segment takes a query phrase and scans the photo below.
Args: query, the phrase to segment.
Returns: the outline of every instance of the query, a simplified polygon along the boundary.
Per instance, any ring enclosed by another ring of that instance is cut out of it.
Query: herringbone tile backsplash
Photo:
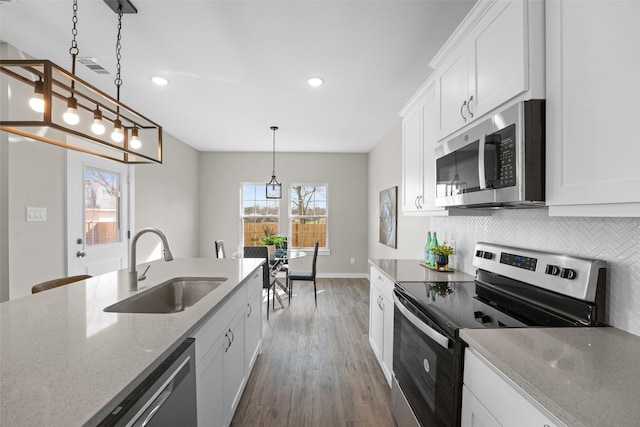
[[[489,217],[433,217],[431,223],[431,229],[437,231],[440,242],[447,240],[455,240],[457,256],[454,262],[457,268],[471,274],[475,272],[472,262],[472,256],[475,243],[481,241],[575,255],[607,261],[607,315],[609,324],[640,336],[640,218],[603,218],[549,217],[547,209],[523,209],[519,210],[497,210]]]

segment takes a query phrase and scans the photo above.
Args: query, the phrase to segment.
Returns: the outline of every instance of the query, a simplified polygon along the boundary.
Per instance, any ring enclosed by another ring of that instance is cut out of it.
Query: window
[[[106,244],[120,241],[119,227],[120,191],[120,175],[117,173],[91,167],[85,167],[85,176],[84,221],[85,235],[85,241],[87,246]]]
[[[314,246],[316,240],[319,240],[319,247],[327,247],[327,218],[328,214],[327,205],[327,185],[296,185],[291,185],[290,199],[291,239],[290,247],[299,248],[310,248]]]
[[[243,211],[242,215],[243,231],[243,246],[253,246],[257,245],[257,240],[265,235],[265,231],[273,233],[279,233],[279,215],[280,211],[279,206],[280,199],[267,199],[265,186],[264,182],[259,184],[242,184],[242,207]]]

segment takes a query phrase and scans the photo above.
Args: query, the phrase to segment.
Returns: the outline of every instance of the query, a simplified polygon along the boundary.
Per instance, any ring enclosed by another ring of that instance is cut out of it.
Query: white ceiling
[[[121,101],[162,126],[165,131],[200,151],[272,151],[272,124],[281,127],[276,136],[276,151],[299,152],[369,152],[397,120],[399,111],[430,74],[428,63],[473,5],[476,0],[366,1],[333,0],[252,1],[132,0],[139,14],[124,14],[122,34],[122,74]],[[35,58],[48,59],[69,70],[73,3],[69,0],[0,0],[0,38]],[[92,57],[112,74],[98,75],[78,63],[77,75],[115,97],[115,51],[117,16],[102,0],[80,0],[78,6],[78,45],[80,57]],[[325,78],[326,84],[318,89],[307,86],[306,78],[317,75]],[[171,83],[159,89],[149,81],[154,74],[166,77]]]

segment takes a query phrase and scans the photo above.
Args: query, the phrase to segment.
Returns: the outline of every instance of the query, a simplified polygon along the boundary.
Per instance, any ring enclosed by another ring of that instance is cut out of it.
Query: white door
[[[67,265],[68,275],[87,274],[94,276],[128,267],[129,181],[129,169],[127,165],[78,152],[70,149],[67,153]]]

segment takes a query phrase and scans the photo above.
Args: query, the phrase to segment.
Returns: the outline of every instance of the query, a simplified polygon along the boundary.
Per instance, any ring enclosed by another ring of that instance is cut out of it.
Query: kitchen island
[[[256,259],[176,259],[170,262],[152,261],[145,280],[140,282],[138,291],[130,292],[128,270],[121,270],[0,304],[0,426],[65,426],[96,425],[166,357],[185,339],[193,334],[264,261]],[[140,314],[104,312],[104,308],[176,277],[227,277],[226,281],[194,305],[181,312],[166,314]],[[147,264],[138,264],[138,270],[143,272]]]

